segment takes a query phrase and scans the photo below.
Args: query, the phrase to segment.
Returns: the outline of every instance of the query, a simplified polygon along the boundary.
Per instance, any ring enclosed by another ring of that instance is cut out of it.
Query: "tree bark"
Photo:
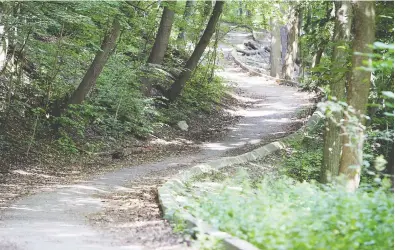
[[[313,58],[311,68],[314,68],[319,66],[325,47],[324,49],[323,45],[320,45],[320,47],[314,55]]]
[[[239,4],[238,15],[239,16],[241,17],[243,14],[243,5],[242,1],[239,0]]]
[[[344,71],[339,71],[339,69],[346,68],[349,61],[349,56],[346,48],[351,39],[351,28],[352,16],[351,18],[352,9],[350,1],[342,1],[340,2],[335,2],[335,12],[336,14],[333,41],[334,45],[332,59],[332,70],[333,80],[330,86],[330,95],[340,101],[344,101],[345,97],[346,82],[347,80]],[[323,161],[321,171],[321,182],[326,183],[331,181],[332,177],[338,176],[342,147],[340,121],[343,116],[342,112],[335,112],[329,117],[327,117],[325,130],[324,131],[324,144]],[[320,48],[321,54],[324,48]],[[318,66],[319,62],[314,66]]]
[[[366,57],[354,52],[358,52],[367,54],[372,53],[372,49],[368,46],[374,42],[375,36],[375,9],[374,11],[375,2],[371,1],[361,1],[363,0],[355,2],[354,12],[355,16],[354,20],[355,34],[354,40],[352,46],[352,50],[354,53],[352,57],[352,65],[351,78],[347,87],[347,102],[349,106],[352,106],[360,117],[362,124],[364,124],[364,118],[362,117],[366,112],[370,87],[371,72],[361,70],[359,67],[363,66],[366,59]],[[361,167],[363,158],[363,151],[364,129],[360,128],[353,134],[348,133],[344,136],[341,161],[340,162],[340,173],[345,176],[346,182],[346,187],[348,191],[354,191],[359,187]],[[348,121],[346,116],[346,126]]]
[[[162,64],[169,42],[172,27],[174,19],[174,10],[166,6],[163,11],[160,24],[155,40],[153,47],[152,47],[150,55],[147,61],[147,64],[158,64],[158,65]],[[152,86],[152,82],[147,76],[142,79],[142,92],[147,96],[151,95]],[[170,2],[170,7],[174,7],[175,2]]]
[[[183,88],[190,77],[192,72],[196,67],[200,59],[206,48],[210,42],[212,36],[215,31],[217,23],[222,12],[224,1],[216,1],[212,14],[205,30],[203,34],[195,48],[191,56],[185,64],[184,69],[176,80],[172,85],[168,91],[167,90],[166,96],[170,101],[174,101],[180,94]]]
[[[77,89],[73,93],[71,97],[68,102],[68,104],[81,104],[92,88],[95,84],[97,79],[102,71],[110,55],[111,51],[115,48],[116,42],[120,34],[121,26],[118,20],[114,19],[110,32],[106,35],[102,43],[100,52],[98,51],[94,59],[86,73]]]
[[[178,41],[183,41],[185,38],[185,26],[189,24],[188,23],[189,18],[191,15],[194,3],[194,1],[192,0],[187,0],[185,4],[185,8],[184,12],[183,17],[185,23],[180,29],[179,34],[177,38]]]
[[[8,39],[6,32],[5,18],[4,7],[6,7],[2,5],[6,5],[4,3],[0,3],[1,10],[0,11],[0,72],[2,72],[3,68],[6,64],[7,59]]]
[[[290,15],[290,17],[291,21],[288,28],[289,32],[288,31],[287,46],[287,53],[285,57],[285,63],[283,67],[283,73],[284,79],[289,80],[293,80],[294,76],[295,64],[297,58],[298,52],[298,44],[299,22],[299,15],[296,7],[295,7],[291,10]]]
[[[302,6],[304,5],[300,5],[298,9],[298,30],[297,34],[298,44],[297,58],[298,62],[298,73],[298,78],[301,78],[303,75],[304,66],[302,50],[302,39],[300,39],[303,33],[303,10]]]
[[[273,21],[272,19],[272,25],[271,25],[273,28],[271,36],[271,42],[270,59],[271,67],[270,76],[278,78],[280,78],[281,72],[281,44],[280,27],[278,23],[278,20],[274,19]]]
[[[20,5],[15,2],[2,2],[0,6],[0,75],[7,71],[11,74],[10,78],[10,82],[12,82],[13,75],[16,73],[17,68],[16,61],[16,48],[18,33],[18,27],[14,25],[10,25],[10,17],[15,19],[19,18],[20,9]]]
[[[287,45],[288,29],[286,25],[282,26],[281,26],[280,30],[281,42],[281,68],[282,70],[285,64],[285,60],[287,52]]]

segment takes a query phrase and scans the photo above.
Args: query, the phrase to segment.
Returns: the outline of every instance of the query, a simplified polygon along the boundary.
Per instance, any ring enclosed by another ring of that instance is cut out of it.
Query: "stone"
[[[179,121],[177,124],[178,127],[183,131],[188,131],[188,124],[184,121]]]

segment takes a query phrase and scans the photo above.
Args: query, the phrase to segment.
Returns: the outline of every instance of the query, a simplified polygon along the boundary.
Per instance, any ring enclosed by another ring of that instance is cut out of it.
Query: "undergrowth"
[[[165,108],[160,109],[159,121],[168,124],[174,124],[182,120],[188,120],[188,118],[193,117],[198,113],[203,114],[211,113],[215,109],[219,109],[218,102],[219,104],[227,89],[227,87],[223,84],[223,80],[218,76],[209,77],[211,67],[205,66],[200,66],[202,67],[195,71],[193,76],[190,81],[188,81],[186,86],[181,95],[176,101]]]
[[[306,134],[302,141],[296,140],[289,141],[287,149],[282,152],[282,161],[280,164],[279,172],[284,175],[301,182],[314,180],[319,182],[322,162],[323,160],[323,134],[322,136],[323,126],[318,126],[318,127]],[[361,175],[361,182],[375,185],[375,179],[378,174],[382,176],[389,176],[386,169],[376,169],[377,156],[382,154],[383,147],[380,146],[384,143],[393,142],[391,136],[375,131],[369,130],[364,145],[363,165]]]
[[[216,189],[199,190],[198,194],[192,193],[188,200],[187,210],[194,216],[207,222],[220,230],[247,241],[262,249],[393,249],[394,245],[394,198],[391,189],[391,183],[382,172],[384,168],[372,172],[371,167],[378,158],[371,157],[375,154],[371,144],[377,141],[380,137],[375,133],[369,133],[365,145],[365,167],[362,172],[361,187],[354,193],[347,192],[342,186],[336,184],[324,185],[318,183],[322,159],[323,145],[322,132],[324,126],[320,125],[305,133],[303,139],[288,141],[288,149],[277,156],[278,173],[260,176],[259,181],[249,176],[255,171],[248,171],[247,164],[239,167],[240,171],[232,177],[225,179],[224,173],[218,178],[216,172],[213,179],[205,176],[207,180],[222,182]],[[222,249],[218,241],[202,236],[198,239],[202,249]],[[267,163],[263,161],[257,164],[262,166]]]
[[[12,118],[9,116],[6,122],[2,123],[6,128],[0,131],[2,157],[4,162],[16,162],[15,155],[28,154],[27,158],[41,157],[47,154],[65,157],[71,155],[100,152],[119,146],[122,141],[130,140],[131,138],[144,139],[153,132],[155,125],[174,125],[179,121],[192,119],[198,114],[204,117],[208,115],[214,110],[218,108],[226,88],[221,78],[216,76],[210,77],[212,66],[202,66],[197,69],[184,89],[181,97],[175,102],[163,107],[154,99],[145,97],[141,94],[140,85],[140,76],[138,70],[130,70],[140,68],[139,62],[130,61],[124,54],[113,54],[99,78],[94,89],[84,103],[80,105],[69,105],[68,109],[59,117],[53,116],[50,111],[58,104],[49,99],[46,108],[38,108],[34,106],[18,106],[16,102],[11,103],[8,111],[13,114]],[[67,99],[67,91],[63,89],[57,89],[53,96],[59,99]],[[31,88],[42,88],[38,84]],[[12,133],[2,133],[6,131],[15,131]],[[51,152],[47,151],[49,147]]]
[[[248,182],[243,182],[241,191],[225,187],[220,193],[200,195],[197,202],[192,202],[188,208],[193,215],[206,221],[212,225],[239,238],[246,240],[261,249],[384,249],[393,249],[393,226],[394,222],[393,211],[394,205],[393,194],[387,191],[389,186],[374,189],[365,187],[354,193],[346,192],[343,188],[336,186],[322,186],[312,183],[302,183],[286,178],[277,179],[265,178],[257,188],[253,189]]]

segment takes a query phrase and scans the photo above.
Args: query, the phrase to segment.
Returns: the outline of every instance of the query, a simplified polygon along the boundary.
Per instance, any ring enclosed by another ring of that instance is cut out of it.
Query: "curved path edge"
[[[158,198],[163,212],[164,218],[172,222],[181,222],[185,224],[186,229],[192,233],[198,231],[220,239],[227,249],[234,250],[257,250],[257,248],[250,243],[214,228],[207,223],[198,218],[196,218],[190,214],[183,208],[179,204],[178,200],[184,190],[186,190],[186,184],[193,178],[199,175],[234,165],[246,163],[250,161],[255,161],[286,147],[289,140],[298,140],[302,139],[306,132],[314,129],[325,116],[319,111],[315,111],[304,126],[296,132],[290,135],[285,137],[278,141],[267,144],[252,151],[237,156],[225,157],[202,164],[197,165],[188,170],[177,175],[168,181],[158,189]]]

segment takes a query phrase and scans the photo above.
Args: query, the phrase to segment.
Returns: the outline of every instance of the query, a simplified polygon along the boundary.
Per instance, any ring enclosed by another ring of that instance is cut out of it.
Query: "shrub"
[[[185,87],[182,92],[182,95],[173,103],[171,103],[167,109],[162,109],[161,121],[165,123],[170,123],[182,120],[186,120],[197,113],[202,112],[210,113],[221,100],[225,92],[226,88],[221,78],[217,76],[210,77],[210,73],[212,66],[200,66],[194,73],[194,74]]]
[[[154,120],[155,112],[153,108],[152,103],[149,99],[143,98],[140,91],[140,80],[137,75],[132,69],[137,67],[128,61],[127,57],[120,55],[113,55],[109,61],[98,82],[95,94],[91,99],[91,104],[102,107],[107,111],[103,113],[102,119],[95,122],[100,125],[102,130],[109,134],[122,136],[122,134],[131,133],[140,136],[144,136],[151,132],[151,124]]]
[[[98,133],[103,136],[113,136],[117,138],[121,137],[127,134],[131,134],[139,136],[144,136],[151,132],[151,124],[154,120],[155,113],[150,100],[142,97],[139,88],[139,80],[124,56],[118,55],[113,55],[106,66],[97,83],[96,88],[91,94],[86,102],[81,105],[70,105],[66,113],[59,118],[57,118],[55,122],[61,125],[61,129],[67,137],[67,141],[72,141],[73,139],[84,138],[87,129],[92,128]]]
[[[310,131],[308,136],[305,136],[302,141],[290,141],[289,149],[284,156],[280,172],[290,177],[299,181],[310,180],[319,180],[320,174],[320,170],[322,162],[323,157],[323,153],[322,126],[318,126],[314,131]]]
[[[252,189],[249,184],[244,184],[241,191],[229,188],[230,183],[219,193],[206,193],[196,198],[197,202],[191,204],[189,208],[191,213],[223,231],[250,242],[261,249],[382,249],[393,249],[394,236],[393,231],[394,218],[393,213],[394,205],[393,194],[386,191],[385,187],[376,189],[362,188],[354,193],[347,192],[340,187],[330,186],[322,186],[312,183],[302,183],[284,179],[274,180],[267,177],[256,189]]]

